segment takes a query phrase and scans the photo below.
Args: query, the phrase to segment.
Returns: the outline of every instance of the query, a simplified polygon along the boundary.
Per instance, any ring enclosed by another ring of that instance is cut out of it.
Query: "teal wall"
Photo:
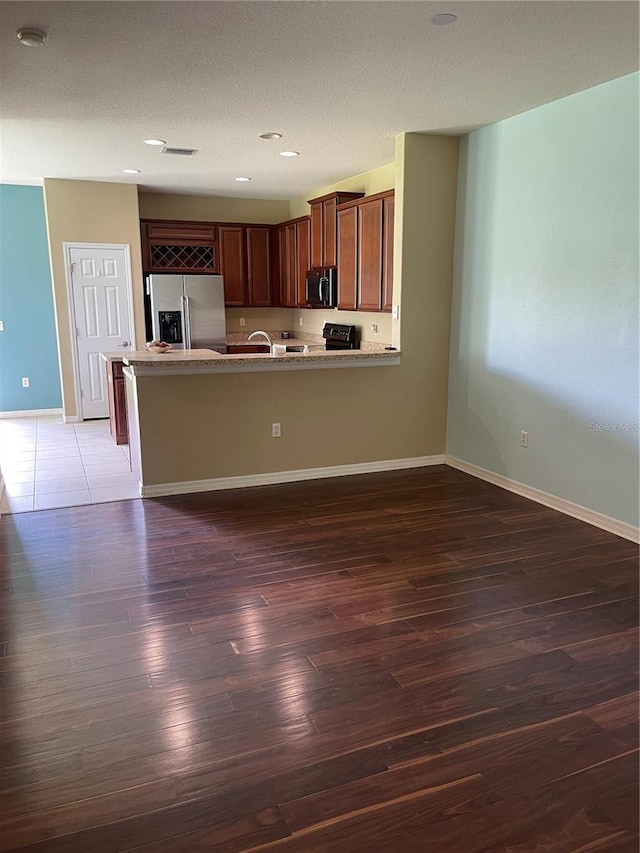
[[[0,319],[4,324],[4,331],[0,333],[0,412],[54,408],[61,407],[60,381],[47,236],[42,188],[29,186],[0,185]],[[21,377],[29,377],[30,387],[22,388]]]
[[[638,525],[638,202],[638,74],[632,74],[472,133],[463,141],[460,163],[449,396],[447,451],[452,456],[628,523]],[[520,430],[529,431],[529,448],[519,447]]]

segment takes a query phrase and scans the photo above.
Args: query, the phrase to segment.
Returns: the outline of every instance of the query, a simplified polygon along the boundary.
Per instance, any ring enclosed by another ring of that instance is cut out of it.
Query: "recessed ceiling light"
[[[441,13],[435,15],[432,19],[432,23],[438,26],[442,26],[454,23],[457,19],[456,15],[448,13]]]
[[[124,169],[121,171],[125,174],[129,174],[131,175],[140,173],[140,169]]]
[[[260,134],[259,138],[267,140],[273,140],[282,138],[283,134],[276,132],[267,132],[269,133]]]
[[[42,46],[47,38],[47,34],[44,32],[36,29],[28,28],[20,28],[16,33],[17,37],[22,44],[29,47],[35,47]]]
[[[145,144],[153,146],[161,146],[166,144],[166,141],[158,138],[151,138],[149,139],[145,139],[144,142]]]
[[[299,156],[299,152],[293,151],[282,151],[281,153],[280,151],[280,156],[287,157],[294,157]]]
[[[251,178],[249,177],[241,177],[243,176],[234,178],[235,181],[238,182],[246,182],[251,181]]]

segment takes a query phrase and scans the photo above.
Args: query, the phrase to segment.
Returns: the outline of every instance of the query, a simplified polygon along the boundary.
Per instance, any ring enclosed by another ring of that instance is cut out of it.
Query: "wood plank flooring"
[[[636,545],[440,465],[430,468],[244,490],[58,509],[0,519],[0,851],[22,850],[40,853],[186,853],[204,851],[493,853],[499,851],[638,851],[638,566]]]

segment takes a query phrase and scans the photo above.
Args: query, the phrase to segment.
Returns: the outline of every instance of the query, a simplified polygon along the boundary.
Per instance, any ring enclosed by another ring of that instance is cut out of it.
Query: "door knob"
[[[127,341],[123,341],[118,345],[121,347],[127,347],[129,346],[129,342]]]

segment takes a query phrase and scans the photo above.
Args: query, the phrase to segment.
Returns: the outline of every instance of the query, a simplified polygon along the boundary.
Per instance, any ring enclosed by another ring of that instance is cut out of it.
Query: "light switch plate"
[[[0,331],[4,331],[4,325],[3,321],[0,320]]]
[[[397,320],[398,318],[399,320],[399,306],[398,304],[394,304],[392,308],[392,318]]]

